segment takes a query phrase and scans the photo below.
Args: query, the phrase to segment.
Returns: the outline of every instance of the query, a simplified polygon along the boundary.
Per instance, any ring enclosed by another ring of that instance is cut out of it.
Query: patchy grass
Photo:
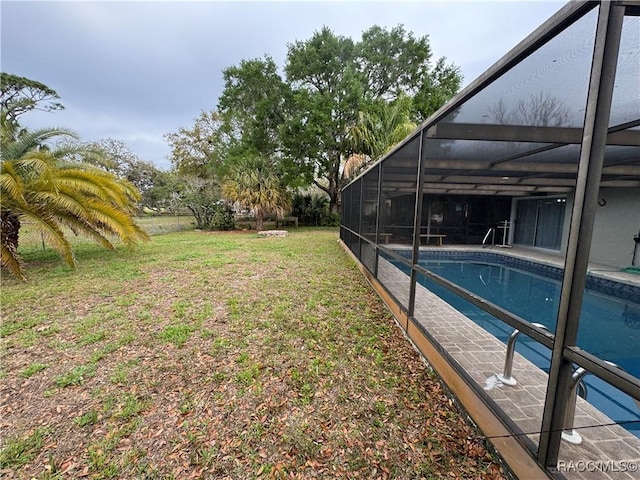
[[[26,433],[24,437],[12,437],[5,439],[3,447],[0,451],[0,469],[11,468],[19,468],[26,464],[38,455],[42,449],[48,430],[47,428],[39,428]]]
[[[42,371],[47,368],[47,365],[41,363],[35,362],[26,367],[21,373],[20,375],[25,378],[29,378],[37,373]]]
[[[348,256],[339,247],[335,230],[297,229],[287,238],[259,238],[253,233],[180,232],[159,236],[134,250],[110,252],[90,244],[77,244],[78,270],[70,271],[57,257],[37,244],[23,247],[30,283],[24,284],[3,277],[1,338],[2,376],[0,475],[7,479],[56,478],[210,478],[503,478],[503,473],[474,430],[457,411],[439,383],[426,368]]]
[[[95,375],[96,368],[95,364],[82,364],[73,367],[70,371],[62,374],[55,377],[54,381],[57,386],[62,388],[72,386],[79,386],[84,384],[86,379]]]

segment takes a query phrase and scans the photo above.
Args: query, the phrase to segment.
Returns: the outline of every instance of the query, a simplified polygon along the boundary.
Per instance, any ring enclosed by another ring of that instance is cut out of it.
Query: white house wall
[[[634,237],[640,233],[640,189],[626,188],[624,189],[601,189],[599,196],[599,205],[596,214],[590,256],[590,262],[603,264],[620,268],[631,266],[633,259],[635,244]],[[563,231],[562,255],[565,256],[574,197],[568,194]],[[640,247],[635,261],[637,266],[640,261]]]
[[[632,264],[635,245],[634,237],[640,233],[640,189],[629,188],[627,189],[601,189],[599,197],[599,206],[596,214],[591,251],[590,261],[620,267],[626,267]]]

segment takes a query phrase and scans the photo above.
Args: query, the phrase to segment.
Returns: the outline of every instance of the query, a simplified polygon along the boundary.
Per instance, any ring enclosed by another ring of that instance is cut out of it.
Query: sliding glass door
[[[561,250],[562,230],[566,205],[566,198],[546,198],[519,199],[516,204],[515,229],[513,243],[523,245],[555,250]]]

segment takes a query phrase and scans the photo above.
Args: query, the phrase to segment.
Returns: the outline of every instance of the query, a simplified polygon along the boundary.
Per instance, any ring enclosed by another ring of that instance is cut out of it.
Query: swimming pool
[[[554,332],[560,296],[562,269],[508,256],[481,252],[433,252],[422,253],[419,265],[528,321],[542,324]],[[590,276],[584,296],[577,344],[581,348],[603,359],[612,361],[636,377],[640,377],[640,288]],[[640,406],[630,397],[592,375],[586,375],[585,380],[589,402],[616,422],[640,421]],[[423,277],[422,284],[477,324],[506,344],[513,328],[434,282]],[[518,339],[516,350],[541,369],[548,371],[550,362],[550,350],[524,335]],[[640,423],[623,423],[623,427],[640,437]]]

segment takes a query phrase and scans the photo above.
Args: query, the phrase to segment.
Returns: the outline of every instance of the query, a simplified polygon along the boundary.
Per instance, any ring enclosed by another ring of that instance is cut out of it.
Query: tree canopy
[[[288,88],[278,73],[276,63],[267,55],[264,59],[242,60],[239,65],[226,68],[223,72],[225,87],[219,99],[218,109],[224,120],[226,130],[235,140],[235,155],[242,155],[245,151],[268,157],[272,156],[280,150],[279,133],[279,126],[283,123],[285,114],[285,105],[288,95]]]
[[[3,121],[7,121],[13,124],[12,128],[15,128],[18,123],[18,117],[27,112],[36,109],[40,109],[46,111],[51,111],[64,109],[63,105],[56,101],[60,98],[56,91],[37,81],[4,72],[0,72],[0,79],[1,90],[0,97],[0,106],[3,116]]]
[[[308,179],[328,194],[333,212],[337,212],[341,175],[342,160],[350,151],[348,128],[355,123],[362,106],[364,87],[356,62],[356,46],[350,38],[337,36],[326,27],[305,42],[299,41],[289,46],[285,71],[293,91],[292,109],[285,125],[283,140],[290,157],[306,170]]]
[[[408,113],[405,124],[420,122],[438,108],[459,89],[462,80],[458,68],[447,64],[444,58],[439,59],[434,69],[431,62],[431,52],[427,37],[416,38],[399,26],[389,31],[375,25],[363,33],[361,41],[356,43],[350,39],[336,35],[326,27],[315,33],[311,39],[289,45],[285,71],[292,88],[293,108],[285,123],[283,141],[290,156],[307,169],[314,183],[328,194],[333,213],[339,209],[339,190],[349,181],[343,170],[344,162],[355,153],[370,155],[366,150],[357,151],[358,144],[349,139],[348,132],[368,118],[379,116],[386,110],[381,104],[392,104],[402,97],[407,98],[402,110]],[[369,134],[385,137],[374,141],[370,137],[369,146],[390,139],[390,131],[369,128]]]
[[[207,177],[216,174],[221,164],[223,164],[228,154],[230,140],[223,128],[223,123],[220,115],[217,110],[202,110],[191,128],[181,127],[177,132],[164,134],[164,138],[169,143],[171,150],[170,158],[173,168],[177,173],[202,177]]]
[[[172,161],[180,172],[215,178],[223,184],[237,165],[247,158],[261,157],[276,171],[281,183],[292,188],[314,185],[326,193],[329,199],[331,212],[338,213],[340,190],[358,169],[344,168],[348,159],[358,159],[361,168],[382,155],[458,91],[462,81],[459,69],[441,57],[435,61],[427,37],[416,37],[400,25],[389,30],[376,25],[365,31],[359,41],[335,34],[327,26],[314,33],[310,39],[289,44],[282,78],[271,56],[243,61],[222,71],[225,85],[215,110],[202,113],[192,129],[184,129],[165,136],[172,146]]]

